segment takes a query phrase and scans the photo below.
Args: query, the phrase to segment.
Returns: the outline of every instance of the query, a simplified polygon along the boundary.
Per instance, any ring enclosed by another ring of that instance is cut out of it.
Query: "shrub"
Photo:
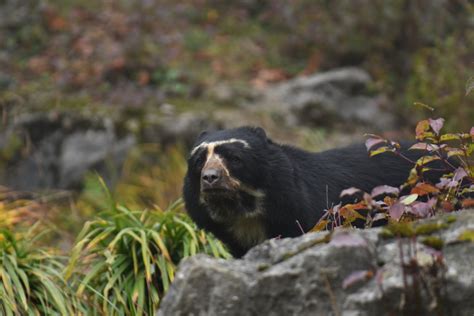
[[[73,276],[78,295],[93,307],[94,313],[112,315],[130,314],[134,315],[153,314],[174,277],[176,266],[182,258],[204,251],[216,257],[229,257],[228,253],[216,239],[197,229],[182,211],[183,203],[179,199],[165,210],[159,209],[139,211],[133,211],[121,205],[111,205],[110,209],[101,213],[97,220],[87,222],[78,237],[65,273],[67,278]]]
[[[371,156],[391,152],[403,159],[408,160],[414,165],[406,182],[398,188],[383,185],[376,187],[370,193],[361,191],[356,188],[350,188],[341,192],[341,197],[358,195],[363,197],[356,203],[337,205],[330,209],[326,213],[313,229],[317,231],[326,228],[333,228],[341,225],[350,226],[357,220],[365,220],[365,227],[371,227],[376,222],[382,220],[394,222],[430,217],[439,211],[450,212],[455,210],[474,206],[474,165],[472,158],[474,151],[474,126],[469,133],[448,133],[444,134],[440,132],[444,123],[444,118],[421,120],[416,126],[416,138],[417,142],[408,149],[424,151],[420,158],[415,161],[411,160],[402,153],[400,144],[376,135],[370,135],[366,142],[366,146]],[[437,183],[431,183],[426,175],[427,172],[436,172],[441,175]]]
[[[64,268],[61,258],[52,254],[45,249],[37,248],[36,242],[42,235],[37,233],[37,224],[25,234],[14,234],[9,230],[0,228],[0,315],[81,315],[85,313],[85,309],[77,299],[63,278],[61,272]]]

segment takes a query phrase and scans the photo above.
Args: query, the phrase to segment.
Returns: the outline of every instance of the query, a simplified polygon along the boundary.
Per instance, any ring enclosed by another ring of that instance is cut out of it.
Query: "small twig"
[[[393,151],[393,153],[399,157],[400,157],[409,162],[413,164],[416,164],[416,162],[410,159],[404,155],[397,151]]]
[[[305,232],[299,221],[300,220],[296,220],[296,222],[303,235],[305,234]]]

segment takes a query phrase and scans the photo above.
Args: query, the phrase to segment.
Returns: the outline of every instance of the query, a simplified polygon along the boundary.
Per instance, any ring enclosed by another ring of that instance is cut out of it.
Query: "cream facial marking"
[[[203,167],[203,171],[204,170],[208,168],[215,168],[222,169],[230,182],[231,186],[235,188],[239,188],[241,185],[240,181],[239,181],[231,176],[229,171],[222,159],[222,157],[218,154],[214,152],[214,150],[217,145],[213,143],[207,145],[207,154],[206,161]]]
[[[207,147],[212,145],[213,147],[225,144],[234,143],[236,142],[241,143],[243,144],[245,148],[250,148],[250,146],[247,141],[241,139],[231,138],[232,139],[224,140],[209,142],[203,142],[201,143],[197,146],[193,148],[191,152],[191,156],[195,154],[200,148]]]
[[[230,175],[228,170],[223,162],[221,156],[214,152],[214,150],[216,145],[214,144],[210,144],[208,145],[207,146],[207,154],[206,161],[204,165],[203,169],[205,169],[212,166],[213,167],[218,167],[222,168],[227,176],[229,176]]]

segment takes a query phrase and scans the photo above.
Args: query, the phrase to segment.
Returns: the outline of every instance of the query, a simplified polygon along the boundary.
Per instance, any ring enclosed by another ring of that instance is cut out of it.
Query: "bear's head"
[[[211,218],[218,222],[231,221],[240,216],[249,217],[259,216],[262,212],[262,201],[265,194],[263,185],[267,176],[268,147],[271,143],[263,129],[251,127],[240,127],[240,128],[201,133],[191,151],[188,162],[187,185],[192,186],[193,191],[199,195],[199,204],[204,205]]]

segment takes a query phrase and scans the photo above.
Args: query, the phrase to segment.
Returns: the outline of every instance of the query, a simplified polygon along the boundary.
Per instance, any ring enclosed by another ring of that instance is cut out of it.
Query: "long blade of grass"
[[[77,295],[81,296],[86,286],[94,277],[106,267],[106,262],[104,261],[102,262],[97,262],[87,274],[84,278],[77,290]]]
[[[59,290],[57,286],[49,279],[48,275],[47,275],[41,271],[37,270],[33,271],[32,270],[32,274],[36,275],[39,279],[41,282],[44,289],[46,289],[59,312],[63,314],[64,315],[69,314],[73,311],[68,311],[68,307],[67,309],[65,303],[65,298]]]
[[[163,257],[158,257],[157,264],[160,271],[161,279],[164,291],[166,292],[168,290],[169,284],[169,278],[167,266],[166,262]]]
[[[120,204],[117,208],[118,212],[119,211],[130,219],[133,223],[139,227],[143,227],[143,223],[135,216],[134,217],[134,213],[125,207],[121,205]]]
[[[17,297],[19,297],[20,302],[22,305],[24,310],[27,310],[28,308],[27,300],[23,285],[18,276],[18,267],[15,268],[11,263],[8,257],[9,256],[6,256],[4,261],[3,262],[5,268],[10,277],[15,288],[16,296]]]
[[[97,244],[108,237],[115,231],[115,227],[108,227],[95,236],[94,238],[90,240],[85,249],[85,250],[89,250],[94,248]]]
[[[150,263],[151,259],[151,254],[148,247],[148,240],[145,231],[141,230],[140,233],[141,238],[140,240],[142,248],[142,259],[144,264],[145,270],[145,274],[147,283],[151,283],[151,267]]]
[[[121,230],[111,242],[108,247],[111,251],[112,250],[120,240],[121,242],[124,235],[128,235],[135,239],[136,241],[140,243],[140,237],[136,234],[134,232],[135,228],[133,227],[129,228],[125,228]]]
[[[13,286],[11,282],[11,279],[9,275],[2,266],[1,268],[0,266],[0,275],[3,285],[4,288],[7,295],[8,296],[13,299],[13,309],[16,313],[18,311],[18,307],[16,306],[16,302],[14,301],[15,295],[13,290]]]
[[[171,261],[171,257],[167,248],[160,235],[156,232],[152,230],[151,229],[150,233],[153,239],[160,250],[162,255],[169,261]]]
[[[189,234],[197,244],[197,241],[198,243],[195,231],[191,226],[191,225],[183,221],[176,216],[175,215],[174,220],[178,223],[179,223],[187,230]]]
[[[123,277],[123,272],[129,267],[129,263],[125,261],[122,262],[122,263],[112,269],[113,273],[106,284],[103,291],[103,295],[104,297],[108,297],[110,291],[114,286],[119,279]],[[106,309],[104,305],[104,309],[105,310]],[[104,303],[105,304],[106,300]]]

